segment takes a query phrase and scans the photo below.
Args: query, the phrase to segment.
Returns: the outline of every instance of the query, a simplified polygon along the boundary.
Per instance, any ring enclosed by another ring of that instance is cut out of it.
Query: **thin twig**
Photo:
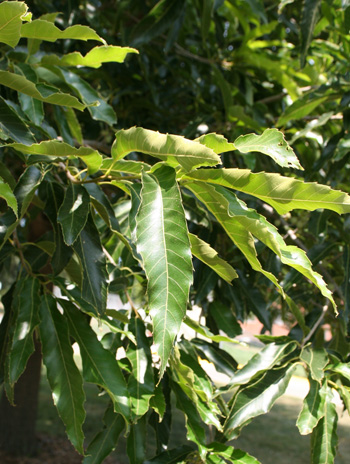
[[[309,341],[316,331],[321,324],[327,311],[328,311],[329,305],[330,304],[328,300],[325,306],[323,306],[323,308],[322,313],[308,334],[304,339],[301,344],[301,347],[305,346],[305,344]]]

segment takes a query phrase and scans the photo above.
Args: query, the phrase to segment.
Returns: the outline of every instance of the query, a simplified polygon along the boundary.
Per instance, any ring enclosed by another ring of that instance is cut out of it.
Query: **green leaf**
[[[310,378],[309,380],[310,384],[310,388],[309,392],[305,398],[303,402],[303,407],[298,417],[296,424],[298,428],[301,435],[305,435],[310,434],[315,427],[318,423],[320,419],[324,416],[325,412],[324,408],[325,404],[327,387],[326,383],[321,387],[319,382]]]
[[[245,384],[256,378],[266,371],[270,370],[281,362],[286,357],[292,353],[297,348],[297,342],[291,340],[289,343],[269,343],[257,353],[239,370],[235,374],[229,381],[228,386],[230,390],[237,386]],[[227,391],[227,385],[223,390]]]
[[[83,366],[83,373],[84,379],[88,382],[96,384],[106,390],[113,402],[115,412],[120,413],[127,421],[130,417],[130,399],[125,380],[115,356],[109,351],[103,348],[95,333],[82,313],[70,302],[66,300],[59,300],[61,305],[64,309],[64,313],[69,323],[69,327],[70,333],[79,345]]]
[[[257,257],[253,236],[251,234],[246,228],[232,217],[229,212],[229,202],[215,187],[205,184],[191,182],[186,184],[186,188],[192,191],[195,195],[208,209],[216,218],[230,238],[245,256],[254,270],[260,272],[273,282],[280,291],[283,292],[275,276],[271,272],[264,271]]]
[[[324,413],[322,418],[312,432],[311,441],[311,460],[312,464],[333,464],[336,453],[338,438],[336,433],[337,427],[337,413],[335,405],[332,401],[333,394],[331,388],[328,386],[324,406]]]
[[[319,8],[321,4],[321,0],[305,0],[304,3],[301,22],[300,26],[301,36],[301,45],[300,58],[301,68],[305,67],[306,58],[309,47],[312,40],[313,33],[319,14]]]
[[[222,443],[218,443],[214,442],[207,447],[210,452],[209,457],[213,454],[229,460],[231,462],[237,464],[260,464],[258,460],[251,456],[247,453],[239,449],[235,449],[231,446],[226,445]]]
[[[107,158],[103,160],[100,170],[106,175],[108,175],[120,177],[120,173],[124,173],[134,175],[141,175],[143,170],[148,170],[152,167],[148,164],[143,162],[121,159],[117,161],[113,159]]]
[[[229,143],[223,135],[214,133],[208,133],[210,134],[205,134],[201,136],[194,140],[194,141],[204,145],[209,148],[210,148],[217,154],[233,151],[238,149],[233,143]]]
[[[328,364],[329,360],[327,352],[324,348],[315,349],[310,346],[308,346],[303,348],[300,357],[309,367],[311,376],[314,380],[319,382],[323,379],[324,375],[324,367]]]
[[[66,427],[67,436],[79,453],[84,454],[83,444],[84,436],[82,429],[82,425],[85,419],[85,411],[83,405],[85,401],[85,396],[83,388],[83,381],[80,373],[73,359],[73,350],[70,341],[66,319],[61,314],[57,308],[55,299],[50,295],[45,293],[42,297],[40,307],[40,314],[41,318],[40,329],[40,336],[42,344],[43,357],[43,361],[46,367],[48,380],[51,388],[53,399],[59,414]]]
[[[283,177],[278,174],[261,172],[259,173],[253,173],[247,169],[224,169],[213,169],[197,170],[183,176],[183,179],[192,179],[197,181],[213,183],[219,185],[243,192],[258,198],[271,205],[281,215],[286,213],[295,209],[302,209],[313,211],[319,208],[329,209],[340,214],[350,213],[350,196],[346,193],[337,190],[333,190],[328,186],[315,183],[304,182],[293,178]]]
[[[28,7],[24,2],[12,1],[5,1],[0,4],[0,42],[4,43],[14,48],[18,43],[21,37],[22,19],[25,15],[27,11]]]
[[[18,94],[18,98],[21,105],[22,110],[30,120],[34,122],[35,125],[39,126],[42,124],[44,117],[44,111],[43,102],[39,100],[33,98],[19,91]],[[16,74],[24,76],[27,79],[37,85],[38,80],[37,76],[33,68],[29,65],[25,63],[18,63],[18,65],[14,67]],[[15,141],[21,142],[19,139]],[[33,143],[33,139],[29,144]]]
[[[117,118],[114,110],[97,92],[93,87],[75,73],[71,71],[60,69],[60,73],[67,84],[68,84],[72,91],[76,92],[82,101],[86,106],[91,115],[94,120],[103,121],[111,125],[116,124]]]
[[[283,167],[288,167],[302,170],[303,169],[293,150],[286,141],[283,134],[276,129],[266,129],[261,135],[251,134],[239,136],[235,141],[234,144],[237,149],[243,153],[258,152],[268,155],[278,164]]]
[[[8,370],[8,379],[11,389],[17,381],[24,371],[28,360],[34,351],[34,342],[33,338],[34,332],[40,321],[38,311],[38,302],[40,298],[39,293],[40,285],[37,279],[29,276],[17,281],[14,294],[13,307],[13,318],[11,322],[11,343],[9,347],[9,351],[7,360]]]
[[[130,463],[137,464],[143,464],[145,460],[146,456],[147,433],[146,432],[146,417],[144,416],[135,424],[130,427],[130,432],[127,438],[127,452],[129,459]]]
[[[32,39],[36,39],[45,41],[54,42],[59,39],[66,39],[81,40],[85,41],[90,40],[96,40],[101,42],[105,42],[95,31],[87,26],[79,25],[71,26],[62,31],[51,22],[41,19],[37,19],[23,25],[21,31],[21,37]]]
[[[153,321],[155,346],[161,359],[160,376],[162,376],[172,349],[173,343],[186,312],[186,308],[189,296],[189,288],[192,282],[192,272],[191,253],[187,230],[186,221],[181,199],[179,188],[175,179],[175,172],[171,167],[163,166],[151,174],[143,173],[142,179],[143,183],[141,194],[142,199],[137,218],[137,250],[141,255],[148,282],[148,293],[150,312]]]
[[[83,270],[82,297],[96,309],[98,315],[102,315],[106,309],[108,275],[106,267],[106,259],[102,249],[99,237],[99,233],[91,217],[90,217],[73,246],[74,250],[78,256]]]
[[[108,407],[105,413],[103,421],[105,425],[104,429],[96,435],[89,445],[86,451],[86,456],[83,461],[83,464],[101,464],[108,455],[116,448],[119,437],[125,425],[125,421],[121,415],[114,413],[113,407]]]
[[[18,143],[13,143],[7,145],[24,154],[33,155],[41,155],[66,158],[67,157],[81,158],[87,166],[90,174],[95,173],[100,167],[102,161],[102,157],[97,150],[86,147],[75,148],[68,144],[57,140],[50,140],[28,146]]]
[[[0,176],[0,197],[4,199],[5,200],[9,207],[11,207],[15,215],[17,216],[17,208],[18,210],[17,200],[11,189],[9,185],[3,181],[3,180]]]
[[[194,330],[199,334],[204,337],[218,343],[224,341],[228,342],[232,342],[234,341],[230,338],[224,335],[216,335],[211,332],[206,326],[202,325],[188,317],[186,315],[183,321],[187,326]],[[238,343],[240,342],[235,342]]]
[[[36,141],[35,140],[33,135],[25,123],[18,115],[10,105],[0,96],[0,128],[6,136],[17,142],[29,145]]]
[[[263,377],[254,384],[238,391],[234,399],[230,413],[224,425],[225,436],[229,439],[233,439],[239,435],[241,429],[251,421],[255,417],[268,412],[279,397],[283,395],[286,390],[295,367],[295,364],[285,368],[268,371]]]
[[[289,308],[293,314],[295,318],[303,332],[304,338],[310,331],[310,329],[306,324],[304,316],[299,306],[287,295],[286,295],[285,299],[287,303]]]
[[[332,371],[342,375],[344,377],[348,380],[350,380],[350,367],[348,363],[339,363],[331,365],[329,367]]]
[[[90,209],[90,197],[86,190],[82,185],[70,183],[65,193],[64,199],[58,211],[57,219],[61,226],[65,243],[70,246],[73,245],[86,223]]]
[[[232,312],[231,307],[228,307],[219,301],[214,301],[209,304],[209,312],[214,319],[218,328],[227,334],[229,337],[234,338],[242,333],[242,329],[240,324],[237,321],[235,314]]]
[[[68,53],[60,57],[56,55],[44,55],[40,64],[46,65],[69,66],[84,66],[94,68],[99,68],[103,63],[112,62],[123,63],[128,53],[138,53],[137,49],[112,45],[96,46],[92,49],[84,56],[79,52]]]
[[[229,283],[234,279],[238,277],[236,272],[229,263],[219,257],[217,252],[207,243],[195,235],[190,233],[189,236],[192,254],[197,258],[206,264],[215,271],[218,275]]]
[[[130,343],[126,355],[130,362],[132,367],[132,371],[128,381],[128,390],[131,398],[133,413],[138,417],[142,416],[148,411],[150,399],[154,394],[154,380],[152,362],[152,358],[149,341],[146,336],[145,331],[145,326],[140,318],[133,318],[130,322],[129,330],[135,335],[136,344]]]
[[[75,97],[69,94],[63,93],[56,88],[43,84],[36,85],[25,77],[17,74],[6,71],[0,71],[0,84],[44,102],[58,105],[72,107],[82,111],[85,109],[86,105],[84,105]]]
[[[127,130],[121,130],[116,133],[116,139],[112,146],[112,156],[115,160],[119,160],[123,158],[128,154],[134,151],[148,154],[166,161],[170,166],[174,167],[181,166],[186,172],[200,166],[212,166],[221,163],[220,159],[212,149],[193,141],[186,139],[181,136],[165,134],[137,127],[134,127]]]
[[[221,372],[231,377],[234,375],[237,369],[237,362],[225,351],[220,348],[214,344],[205,341],[201,339],[196,338],[192,340],[192,342],[201,357],[206,359],[210,362],[213,363],[217,371]]]
[[[146,464],[170,464],[183,463],[185,459],[189,454],[193,452],[193,448],[187,445],[182,445],[182,446],[169,450],[163,452],[151,459],[143,462]]]
[[[133,30],[131,42],[135,46],[145,43],[164,33],[174,22],[174,18],[178,17],[184,7],[184,0],[159,0],[147,15],[142,18],[142,19]]]

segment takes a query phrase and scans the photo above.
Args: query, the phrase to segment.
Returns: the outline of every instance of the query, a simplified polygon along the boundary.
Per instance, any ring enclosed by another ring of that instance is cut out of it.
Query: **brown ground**
[[[3,464],[81,464],[82,458],[74,449],[70,442],[66,439],[59,437],[54,437],[42,434],[39,434],[39,451],[37,456],[33,457],[23,457],[9,456],[0,450],[0,463]],[[118,464],[114,457],[109,457],[105,459],[104,464]]]

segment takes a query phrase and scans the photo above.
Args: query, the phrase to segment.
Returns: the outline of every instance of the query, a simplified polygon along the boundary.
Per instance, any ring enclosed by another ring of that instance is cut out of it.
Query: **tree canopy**
[[[0,327],[0,379],[9,403],[16,403],[15,388],[39,339],[53,399],[71,442],[83,457],[83,464],[101,463],[117,445],[119,436],[125,433],[130,463],[209,462],[258,463],[257,459],[235,447],[234,440],[248,423],[269,411],[277,399],[283,395],[298,364],[305,366],[311,387],[296,423],[302,435],[311,434],[312,464],[334,463],[337,445],[335,395],[339,395],[346,410],[350,408],[349,332],[349,248],[348,239],[350,200],[347,176],[349,160],[349,96],[350,6],[348,1],[294,0],[272,1],[252,0],[167,0],[139,2],[131,0],[51,2],[0,2],[0,291],[4,314]],[[90,444],[84,443],[84,382],[95,384],[111,398],[102,427]],[[221,343],[236,344],[242,322],[253,314],[262,323],[261,350],[242,368]],[[172,409],[176,408],[186,416],[187,441],[168,450]],[[219,388],[204,369],[203,360],[214,364],[217,371],[227,375],[227,383]],[[272,336],[274,319],[282,318],[290,329],[288,336]],[[146,455],[147,431],[152,426],[155,436],[155,456]],[[74,360],[73,342],[78,345],[82,361],[81,371]],[[118,295],[121,307],[113,306],[108,295]],[[195,337],[185,337],[183,327],[194,329]],[[201,318],[194,319],[189,310],[199,307]],[[95,332],[96,323],[104,328],[102,339]]]

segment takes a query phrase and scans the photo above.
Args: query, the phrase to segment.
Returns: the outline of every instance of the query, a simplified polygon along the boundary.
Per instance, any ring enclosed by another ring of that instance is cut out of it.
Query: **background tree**
[[[53,398],[71,441],[87,462],[102,462],[115,446],[125,426],[128,434],[127,448],[131,463],[145,462],[146,428],[155,428],[157,455],[151,462],[223,462],[258,462],[229,443],[255,416],[267,412],[285,390],[297,364],[301,363],[308,369],[311,388],[297,422],[302,434],[312,433],[312,461],[333,462],[336,450],[336,413],[332,398],[336,390],[349,408],[348,325],[348,247],[346,241],[346,221],[335,213],[349,213],[350,196],[312,182],[317,181],[346,190],[348,81],[344,71],[349,50],[347,4],[305,1],[302,10],[300,2],[218,1],[197,2],[164,0],[157,2],[30,2],[30,14],[24,2],[0,3],[1,83],[1,207],[1,293],[5,313],[1,323],[1,373],[7,400],[18,402],[16,389],[39,336]],[[241,370],[219,342],[232,342],[240,332],[239,322],[254,312],[268,332],[276,316],[282,316],[291,326],[289,337],[259,336],[265,347]],[[85,449],[82,427],[85,418],[83,381],[96,384],[112,398],[104,419],[106,426]],[[187,443],[167,452],[172,405],[170,391],[176,396],[176,405],[187,417]],[[198,356],[211,362],[231,379],[219,390],[198,363]],[[130,309],[118,310],[107,305],[107,292],[117,293]],[[182,321],[202,336],[189,341],[177,338]],[[204,326],[186,316],[187,307],[199,305],[206,322]],[[95,319],[109,329],[101,342],[88,322]],[[82,374],[75,365],[71,345],[72,339],[79,345],[83,366]],[[322,327],[324,320],[331,325],[332,340],[325,343]],[[122,347],[126,355],[117,361],[115,352]],[[275,126],[282,127],[295,152]],[[15,446],[32,451],[33,442]],[[313,270],[311,261],[325,277]],[[213,429],[208,439],[206,425]]]

